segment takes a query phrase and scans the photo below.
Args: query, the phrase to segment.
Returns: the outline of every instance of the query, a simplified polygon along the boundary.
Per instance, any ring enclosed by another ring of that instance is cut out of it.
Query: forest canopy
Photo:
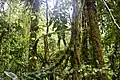
[[[0,0],[0,80],[120,80],[120,0]]]

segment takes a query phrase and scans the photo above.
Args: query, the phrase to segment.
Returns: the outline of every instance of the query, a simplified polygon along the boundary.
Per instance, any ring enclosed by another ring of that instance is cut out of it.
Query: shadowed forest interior
[[[120,80],[120,0],[0,0],[0,80]]]

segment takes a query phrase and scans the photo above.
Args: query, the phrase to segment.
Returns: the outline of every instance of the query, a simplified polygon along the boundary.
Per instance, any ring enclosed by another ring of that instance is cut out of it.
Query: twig
[[[113,19],[115,25],[120,29],[120,27],[117,23],[111,11],[110,10],[110,9],[105,1],[106,0],[102,0],[104,4],[108,10],[112,19]]]

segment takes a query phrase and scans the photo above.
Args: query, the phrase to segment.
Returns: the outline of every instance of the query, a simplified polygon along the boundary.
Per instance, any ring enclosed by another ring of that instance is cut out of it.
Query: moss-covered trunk
[[[90,28],[90,40],[92,41],[93,53],[96,55],[93,57],[97,58],[95,59],[99,61],[94,63],[95,67],[102,67],[102,63],[103,65],[102,60],[102,51],[100,39],[100,34],[98,22],[97,16],[98,18],[95,4],[95,1],[93,0],[88,0],[87,3],[88,17],[88,25]]]
[[[92,59],[93,62],[92,63],[93,67],[97,68],[102,69],[103,64],[102,53],[101,41],[99,40],[101,40],[100,37],[100,32],[98,22],[98,17],[97,13],[96,4],[95,0],[86,0],[87,9],[88,13],[88,25],[90,28],[90,39],[92,43],[92,47],[93,51],[92,55],[93,57],[92,56],[93,60]],[[102,74],[98,72],[96,76],[98,77],[95,77],[99,80],[104,80],[108,79],[106,78],[106,74],[101,73],[103,74],[101,75]]]
[[[72,78],[72,80],[79,80],[78,70],[80,65],[80,33],[79,18],[79,9],[78,11],[79,7],[78,4],[78,0],[73,0],[73,9],[72,20],[71,35],[70,45],[70,49],[73,53],[71,55],[72,58],[71,63],[73,71]]]
[[[89,29],[88,31],[87,20],[87,15],[86,2],[83,7],[82,18],[82,44],[81,49],[82,59],[85,64],[89,64],[90,60],[89,62],[89,57],[88,54],[89,56],[88,51],[88,33]]]

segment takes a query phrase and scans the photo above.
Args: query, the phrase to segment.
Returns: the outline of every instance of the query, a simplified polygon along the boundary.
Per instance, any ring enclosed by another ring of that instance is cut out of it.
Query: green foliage
[[[48,19],[49,31],[46,35],[46,28],[47,28],[46,24],[47,22],[45,12],[46,14],[46,3],[42,0],[41,3],[39,11],[33,13],[30,8],[32,8],[29,6],[25,7],[25,0],[5,0],[5,3],[9,5],[5,8],[7,8],[4,12],[1,7],[0,10],[0,80],[4,79],[5,80],[12,80],[10,79],[17,80],[72,80],[72,75],[73,71],[72,67],[73,65],[71,63],[73,59],[72,59],[74,52],[69,50],[70,38],[71,34],[70,29],[71,31],[71,21],[70,17],[73,10],[69,11],[72,7],[71,3],[73,2],[70,0],[59,0],[59,3],[53,8],[49,7],[48,12]],[[102,1],[98,1],[97,8],[98,13],[100,30],[101,34],[101,38],[103,53],[103,61],[104,63],[101,69],[97,68],[92,65],[92,61],[94,61],[94,56],[90,53],[94,52],[92,50],[90,39],[90,38],[87,39],[87,46],[88,50],[86,51],[90,61],[87,64],[81,56],[81,63],[79,68],[77,71],[81,78],[83,79],[90,80],[95,79],[99,76],[98,75],[102,76],[103,73],[107,74],[108,80],[119,80],[120,78],[120,31],[113,21],[112,20],[111,16],[104,5]],[[106,0],[107,4],[109,7],[117,23],[120,25],[120,1],[118,0]],[[31,72],[27,71],[30,66],[28,66],[30,45],[35,43],[38,39],[37,45],[36,47],[37,51],[34,56],[32,56],[36,61],[35,65],[36,63],[35,71]],[[48,42],[48,49],[49,47],[47,58],[47,62],[45,56],[45,51],[44,36],[47,36]],[[36,34],[36,38],[32,40],[36,41],[34,43],[30,38],[31,31],[31,27],[29,26],[33,26],[33,30]],[[88,34],[86,35],[89,37],[89,27],[87,27]],[[81,34],[83,33],[82,29],[79,30],[81,30]],[[61,43],[60,40],[64,40]],[[82,34],[80,37],[83,38]],[[80,43],[80,44],[82,48],[82,44]],[[49,78],[53,77],[53,79]]]

